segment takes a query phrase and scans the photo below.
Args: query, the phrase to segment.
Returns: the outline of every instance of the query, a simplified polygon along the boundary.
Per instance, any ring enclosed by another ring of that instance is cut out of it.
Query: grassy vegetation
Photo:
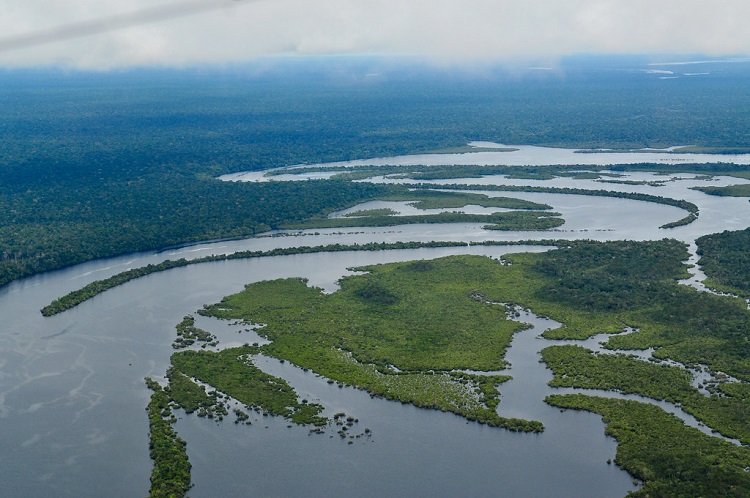
[[[384,196],[379,200],[392,201],[411,201],[410,204],[418,209],[437,209],[462,208],[468,205],[476,205],[489,208],[493,207],[520,210],[552,210],[551,206],[521,199],[504,197],[491,197],[484,194],[452,192],[433,190],[413,190],[407,193]]]
[[[170,406],[170,397],[159,384],[148,377],[145,382],[152,391],[152,396],[147,408],[149,418],[150,456],[154,463],[151,479],[151,484],[149,496],[153,498],[179,498],[185,496],[191,485],[191,465],[188,460],[185,441],[178,437],[172,426],[176,419],[172,414]]]
[[[352,251],[365,251],[414,248],[423,247],[445,247],[466,246],[465,242],[407,242],[352,244],[335,244],[323,246],[302,246],[287,248],[279,248],[266,251],[239,251],[234,253],[221,255],[211,255],[190,260],[183,258],[176,260],[166,260],[158,264],[152,264],[124,271],[105,279],[95,281],[79,289],[73,291],[57,299],[41,309],[42,316],[52,316],[72,308],[110,289],[141,277],[163,271],[195,264],[261,257],[266,257],[323,252]]]
[[[736,197],[750,197],[750,184],[740,184],[736,185],[732,185],[723,187],[708,186],[704,187],[694,187],[695,190],[698,190],[710,195]]]
[[[697,213],[690,213],[689,215],[679,220],[673,221],[675,222],[670,222],[660,226],[659,228],[664,229],[674,228],[680,226],[688,225],[697,219]]]
[[[691,385],[692,374],[683,368],[648,362],[620,354],[596,354],[578,346],[554,346],[542,350],[542,358],[555,375],[550,385],[556,387],[571,387],[589,389],[615,390],[628,394],[636,394],[681,405],[682,409],[715,430],[728,437],[738,439],[745,444],[750,444],[750,403],[745,392],[728,395],[723,390],[707,396]],[[737,386],[750,387],[744,383]],[[729,387],[727,392],[732,392],[733,388]]]
[[[591,411],[600,414],[607,425],[606,433],[617,440],[618,446],[614,462],[642,481],[644,487],[628,496],[641,497],[709,497],[750,496],[750,449],[736,446],[686,426],[677,418],[652,405],[631,401],[576,395],[546,397],[546,402],[557,407]]]
[[[284,380],[266,373],[255,366],[249,356],[258,352],[258,348],[251,346],[245,346],[216,352],[200,351],[185,351],[174,354],[171,359],[172,366],[175,371],[173,377],[182,379],[187,378],[195,378],[234,398],[249,407],[256,408],[268,414],[282,416],[298,424],[324,425],[328,422],[327,418],[319,415],[323,409],[321,405],[298,400],[298,396],[292,387]],[[192,387],[188,396],[177,396],[176,401],[189,398],[196,400],[190,406],[198,406],[207,399],[201,396],[199,391]],[[176,371],[183,376],[176,375]]]
[[[189,414],[197,411],[198,416],[221,420],[228,414],[226,404],[220,399],[220,395],[214,390],[210,392],[206,391],[205,387],[196,383],[189,377],[173,366],[168,369],[166,376],[169,382],[168,386],[165,390],[175,404]]]
[[[499,401],[494,386],[508,378],[491,376],[473,376],[450,372],[457,369],[480,370],[495,370],[503,368],[505,350],[512,336],[522,325],[505,319],[503,306],[488,304],[480,298],[486,283],[486,269],[501,266],[498,262],[479,257],[456,257],[432,261],[422,261],[362,268],[370,273],[342,279],[340,291],[327,295],[298,279],[289,279],[261,282],[247,286],[244,291],[205,308],[201,313],[222,318],[236,318],[267,325],[258,331],[273,342],[260,348],[265,354],[289,360],[300,367],[307,368],[336,381],[367,389],[371,394],[414,404],[418,406],[450,411],[480,422],[520,430],[541,430],[541,424],[499,417],[494,409]]]
[[[550,338],[584,338],[599,333],[620,332],[625,325],[637,328],[637,332],[610,338],[606,346],[615,349],[640,349],[655,348],[654,356],[677,361],[686,365],[707,365],[712,371],[722,371],[746,381],[750,381],[750,344],[747,332],[750,328],[750,315],[742,300],[700,292],[676,282],[689,274],[680,261],[688,257],[683,243],[665,240],[657,242],[621,242],[601,243],[591,242],[571,243],[569,247],[543,254],[522,254],[506,256],[512,263],[509,272],[518,272],[511,291],[498,291],[487,296],[494,300],[517,302],[539,313],[565,323],[564,327],[545,333]]]
[[[515,303],[564,323],[563,327],[545,334],[557,338],[582,338],[604,332],[620,332],[626,325],[638,329],[634,333],[610,337],[607,347],[629,349],[655,348],[654,356],[692,365],[701,364],[739,378],[742,382],[718,384],[708,396],[693,387],[687,370],[620,354],[596,354],[574,345],[545,348],[542,358],[556,375],[551,385],[614,390],[670,401],[721,433],[750,444],[750,356],[747,343],[750,314],[739,299],[703,293],[677,282],[688,275],[683,262],[688,256],[684,243],[668,239],[651,242],[613,242],[571,241],[548,253],[506,255],[503,262],[480,256],[459,256],[364,267],[364,274],[342,278],[340,290],[328,295],[297,278],[257,282],[216,304],[203,307],[201,314],[265,325],[258,332],[271,341],[268,345],[237,348],[221,352],[187,351],[173,355],[174,370],[196,379],[249,404],[292,417],[300,403],[273,382],[256,385],[258,373],[247,357],[259,352],[308,368],[332,381],[364,389],[376,396],[454,413],[479,422],[520,431],[542,431],[540,422],[503,418],[497,387],[508,377],[463,374],[457,370],[485,371],[503,369],[505,351],[512,337],[523,325],[506,319],[503,303]],[[608,432],[619,440],[616,462],[644,482],[641,496],[719,496],[728,489],[740,497],[750,488],[745,468],[750,466],[750,451],[700,433],[659,409],[639,403],[582,396],[552,396],[546,401],[556,406],[594,411],[604,416]],[[211,394],[189,383],[179,391],[189,392],[194,406],[211,402]]]
[[[374,216],[355,218],[314,218],[302,222],[285,224],[283,228],[288,229],[342,228],[366,226],[371,227],[393,226],[409,224],[434,223],[482,223],[487,225],[483,228],[497,230],[534,231],[551,229],[562,225],[565,221],[558,217],[560,213],[548,212],[539,213],[523,211],[511,211],[485,215],[469,214],[458,212],[447,212],[431,215],[387,216]]]

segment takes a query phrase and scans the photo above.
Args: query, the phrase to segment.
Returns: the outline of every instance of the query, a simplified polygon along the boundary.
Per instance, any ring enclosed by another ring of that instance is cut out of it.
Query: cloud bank
[[[0,65],[7,67],[46,65],[50,64],[95,69],[135,66],[175,66],[243,61],[267,55],[290,54],[306,55],[351,54],[408,55],[448,62],[497,61],[530,58],[553,58],[578,53],[697,53],[717,56],[750,54],[750,31],[743,26],[750,17],[750,3],[745,0],[544,0],[251,0],[192,0],[157,3],[152,0],[132,0],[127,3],[111,0],[10,0],[0,21]]]

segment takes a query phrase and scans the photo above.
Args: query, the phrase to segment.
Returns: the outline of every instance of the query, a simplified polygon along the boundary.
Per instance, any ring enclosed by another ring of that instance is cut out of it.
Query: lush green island
[[[366,268],[369,274],[343,278],[339,292],[327,295],[297,279],[262,282],[248,286],[243,292],[203,309],[200,313],[221,318],[240,318],[252,323],[267,324],[258,332],[273,342],[259,348],[264,354],[286,360],[338,382],[366,389],[373,395],[456,413],[469,419],[514,430],[537,431],[543,429],[539,423],[500,417],[496,411],[499,400],[495,387],[509,377],[471,374],[462,371],[490,371],[503,369],[505,350],[513,335],[522,325],[506,319],[504,306],[486,303],[480,296],[484,269],[481,265],[466,264],[465,258],[450,258],[439,262],[423,261]]]
[[[750,328],[750,313],[739,300],[698,291],[677,282],[686,276],[684,244],[667,239],[657,242],[568,242],[550,253],[506,255],[506,262],[478,256],[459,256],[364,267],[366,273],[344,278],[338,291],[328,295],[297,278],[253,283],[241,292],[198,311],[204,315],[265,325],[257,331],[271,343],[219,351],[186,351],[173,355],[170,383],[196,379],[246,404],[305,424],[331,424],[319,415],[323,407],[300,402],[289,388],[267,391],[250,388],[261,373],[252,363],[252,355],[261,354],[287,361],[339,383],[367,390],[372,395],[454,413],[489,425],[524,431],[543,430],[538,422],[503,418],[497,390],[508,377],[480,373],[504,368],[504,355],[513,335],[524,326],[507,318],[504,303],[518,304],[563,323],[563,327],[544,334],[551,338],[583,338],[604,332],[619,333],[627,326],[636,329],[630,333],[613,335],[605,346],[618,349],[655,348],[653,362],[624,354],[597,354],[577,346],[555,346],[544,349],[542,358],[555,374],[551,385],[617,391],[672,402],[719,433],[750,443],[750,360],[745,339]],[[701,433],[656,407],[637,402],[579,395],[550,397],[546,402],[565,408],[583,409],[603,414],[609,432],[619,443],[615,462],[645,483],[637,496],[720,495],[717,490],[734,489],[738,495],[750,492],[750,480],[744,470],[750,461],[750,451]],[[733,376],[706,386],[708,394],[691,385],[692,374],[681,365],[697,365]],[[202,396],[207,407],[214,403],[197,387],[190,388]],[[177,401],[179,405],[198,409],[202,404]],[[659,357],[679,363],[659,363]]]

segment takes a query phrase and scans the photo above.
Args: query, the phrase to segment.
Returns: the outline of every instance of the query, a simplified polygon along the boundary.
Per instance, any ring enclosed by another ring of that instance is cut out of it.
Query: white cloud
[[[750,30],[744,29],[745,20],[750,18],[750,3],[745,0],[680,0],[338,0],[184,0],[158,22],[146,23],[141,19],[133,25],[78,38],[58,37],[57,41],[24,47],[10,47],[8,40],[46,29],[94,19],[109,19],[109,25],[118,25],[111,17],[154,7],[153,0],[132,0],[125,4],[111,0],[7,0],[0,23],[0,65],[11,66],[57,64],[95,68],[135,65],[168,65],[245,60],[263,55],[287,53],[310,54],[344,54],[361,53],[417,55],[447,61],[498,60],[523,57],[554,57],[579,52],[654,53],[701,53],[715,55],[750,54]],[[177,16],[186,10],[204,10],[189,16]]]

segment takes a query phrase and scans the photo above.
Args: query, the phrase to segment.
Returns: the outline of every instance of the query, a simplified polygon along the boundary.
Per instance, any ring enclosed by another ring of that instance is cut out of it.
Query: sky
[[[750,2],[744,0],[313,0],[44,0],[3,0],[0,18],[0,67],[29,67],[49,65],[98,70],[145,66],[178,67],[210,63],[230,63],[248,61],[271,55],[352,55],[415,56],[447,64],[520,60],[552,60],[579,53],[700,54],[717,57],[750,55]]]

